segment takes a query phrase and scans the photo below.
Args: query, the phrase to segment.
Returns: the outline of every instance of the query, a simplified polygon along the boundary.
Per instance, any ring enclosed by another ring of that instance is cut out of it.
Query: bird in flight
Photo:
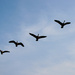
[[[0,50],[1,54],[5,53],[9,53],[11,51],[4,51]]]
[[[23,43],[19,42],[18,44],[18,40],[16,43],[13,39],[12,41],[9,41],[9,43],[14,43],[17,48],[18,45],[22,45],[20,46],[24,47]]]
[[[38,39],[44,38],[48,36],[39,36],[39,34],[37,35],[30,33],[29,34],[37,39],[35,40],[38,41]]]
[[[61,25],[61,29],[62,28],[66,25],[70,24],[72,22],[65,22],[65,19],[63,23],[58,20],[53,20],[56,22],[60,24]]]

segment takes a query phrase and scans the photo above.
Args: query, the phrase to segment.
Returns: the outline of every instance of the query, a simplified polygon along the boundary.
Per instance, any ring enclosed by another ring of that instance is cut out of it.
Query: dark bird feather
[[[0,50],[1,54],[5,53],[9,53],[11,51],[4,51]]]
[[[35,34],[29,33],[30,35],[36,38],[37,36]]]
[[[39,40],[40,38],[44,38],[48,36],[39,36]]]
[[[23,43],[20,42],[20,43],[17,44],[20,45],[24,47]]]
[[[22,45],[20,46],[24,47],[24,44],[20,42],[21,43],[16,42],[13,40],[8,42],[10,43],[14,43],[17,48],[18,45]]]
[[[72,22],[66,22],[65,24],[65,19],[63,23],[58,20],[53,20],[56,22],[60,24],[61,25],[61,29],[62,28],[66,25],[70,24]]]
[[[37,35],[30,33],[29,34],[37,39],[35,40],[38,41],[38,39],[44,38],[48,36],[39,36],[39,34]]]
[[[72,22],[66,22],[65,25],[67,25],[71,23]]]

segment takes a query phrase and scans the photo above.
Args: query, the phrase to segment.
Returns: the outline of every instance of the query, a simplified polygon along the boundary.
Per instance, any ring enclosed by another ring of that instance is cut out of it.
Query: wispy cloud
[[[58,5],[59,0],[58,1],[56,4],[54,1],[45,0],[43,1],[24,1],[25,0],[21,1],[21,0],[18,2],[17,8],[17,12],[16,10],[17,16],[15,14],[14,16],[15,19],[13,19],[13,17],[10,18],[12,18],[10,23],[8,21],[6,25],[7,25],[8,29],[1,27],[2,29],[0,30],[6,30],[3,32],[1,32],[1,36],[0,45],[2,50],[9,50],[10,52],[9,54],[5,53],[7,54],[0,55],[0,67],[1,65],[0,73],[2,75],[8,74],[6,75],[75,75],[74,68],[75,70],[75,60],[74,62],[75,52],[74,48],[75,43],[74,39],[75,35],[74,36],[75,31],[74,20],[74,14],[73,16],[74,10],[73,13],[71,11],[75,9],[73,9],[71,10],[72,7],[68,8],[68,11],[67,10],[66,11],[67,7],[64,6],[68,3],[65,3],[65,0],[62,2],[66,4],[65,5],[60,7],[60,5]],[[63,21],[64,19],[67,21],[71,21],[71,23],[70,25],[66,25],[62,30],[61,27],[61,26],[55,22],[53,21],[56,19],[60,19],[58,20]],[[41,39],[37,42],[36,40],[35,42],[35,38],[29,35],[30,32],[36,34],[42,35],[46,35],[47,37],[48,38]],[[20,47],[22,46],[15,47],[15,45],[9,43],[10,40],[14,40],[20,42],[24,42],[22,43],[26,46],[24,47]],[[12,20],[16,20],[14,21]]]

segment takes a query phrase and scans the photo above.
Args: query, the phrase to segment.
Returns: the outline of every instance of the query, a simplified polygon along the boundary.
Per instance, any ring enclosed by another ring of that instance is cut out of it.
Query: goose
[[[9,43],[14,43],[17,48],[18,45],[22,45],[20,46],[24,47],[23,43],[19,42],[18,44],[18,40],[16,43],[14,40],[10,40],[12,41],[9,41]]]
[[[39,39],[47,37],[48,36],[39,36],[39,34],[37,35],[30,33],[29,34],[35,38],[36,38],[36,41],[40,40]]]
[[[65,19],[63,23],[58,20],[53,20],[56,22],[60,24],[61,26],[62,29],[65,25],[72,23],[70,22],[65,22]]]

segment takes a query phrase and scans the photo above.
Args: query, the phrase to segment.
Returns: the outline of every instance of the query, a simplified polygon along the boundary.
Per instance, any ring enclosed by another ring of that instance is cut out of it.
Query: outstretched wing
[[[35,34],[29,33],[30,35],[36,38],[37,36]]]
[[[20,42],[20,43],[17,44],[20,45],[24,47],[24,44]]]
[[[3,53],[9,52],[8,53],[11,51],[3,51]]]
[[[14,43],[15,44],[17,43],[13,40],[11,41],[8,42],[10,43]]]
[[[61,26],[62,24],[63,23],[58,20],[53,20],[56,22],[60,24]]]
[[[39,36],[39,40],[41,38],[46,38],[48,36]]]
[[[70,22],[66,22],[65,25],[72,23]]]

